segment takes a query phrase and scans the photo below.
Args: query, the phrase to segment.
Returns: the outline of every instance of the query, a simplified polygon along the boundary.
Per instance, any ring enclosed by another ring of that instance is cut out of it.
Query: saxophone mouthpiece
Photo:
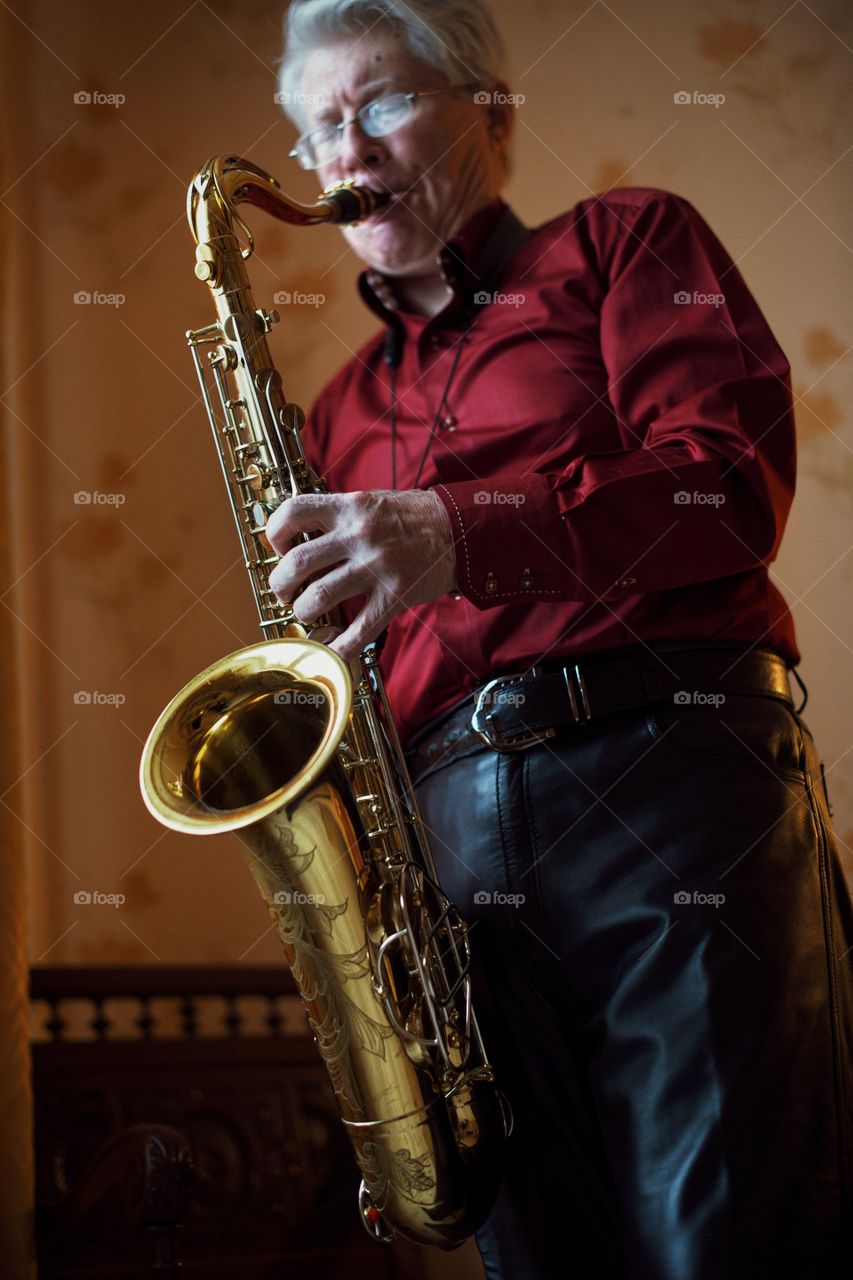
[[[321,200],[330,208],[330,221],[339,224],[352,224],[362,221],[390,200],[391,194],[355,184],[352,180],[348,180],[331,184],[325,188]]]

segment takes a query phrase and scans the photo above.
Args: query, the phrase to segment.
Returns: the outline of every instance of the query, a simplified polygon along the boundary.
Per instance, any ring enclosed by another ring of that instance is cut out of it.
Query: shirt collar
[[[436,260],[440,273],[451,291],[446,305],[439,314],[445,320],[454,318],[462,312],[478,287],[479,279],[475,268],[487,245],[491,256],[493,250],[500,251],[500,246],[492,243],[494,236],[501,238],[500,224],[507,222],[503,215],[508,209],[506,203],[498,197],[470,218],[449,242],[441,247]],[[387,325],[398,328],[404,318],[420,319],[402,311],[395,294],[393,280],[372,269],[368,269],[359,276],[358,286],[361,296],[368,307]]]

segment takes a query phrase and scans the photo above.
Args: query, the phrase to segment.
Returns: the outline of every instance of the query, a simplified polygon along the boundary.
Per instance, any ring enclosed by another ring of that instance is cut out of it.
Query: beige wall
[[[230,838],[191,841],[162,833],[143,809],[135,779],[140,745],[161,705],[203,664],[255,638],[254,615],[182,335],[211,318],[205,289],[193,278],[191,244],[182,216],[185,182],[209,154],[230,149],[250,155],[302,199],[314,196],[312,179],[289,168],[290,129],[272,103],[280,5],[266,0],[154,0],[139,6],[95,0],[13,0],[3,67],[13,105],[5,211],[13,258],[4,336],[11,388],[4,387],[15,474],[11,518],[16,581],[4,600],[20,619],[25,736],[20,784],[7,798],[31,855],[32,956],[62,963],[275,961],[278,951],[252,883]],[[799,394],[800,485],[776,579],[794,606],[811,698],[807,716],[826,760],[840,836],[853,845],[851,574],[853,453],[849,222],[851,157],[846,155],[853,25],[842,4],[797,5],[780,19],[776,0],[602,4],[499,0],[518,91],[524,93],[510,196],[520,215],[536,224],[614,181],[669,187],[692,199],[733,254],[793,364]],[[331,229],[295,232],[256,216],[259,258],[253,273],[259,303],[282,287],[326,294],[322,309],[284,313],[273,347],[291,397],[307,403],[371,323],[351,292],[357,265]],[[125,894],[122,908],[74,904],[79,890]],[[677,90],[726,94],[723,106],[674,105]],[[121,107],[74,104],[78,90],[126,95]],[[126,295],[121,306],[74,304],[78,290]],[[75,492],[119,494],[122,506],[77,505]],[[79,690],[124,697],[122,706],[74,704]]]
[[[281,5],[265,0],[150,0],[142,6],[103,0],[11,0],[5,11],[6,154],[1,165],[6,249],[2,403],[7,415],[12,582],[2,587],[7,620],[16,624],[23,740],[3,798],[5,820],[29,850],[31,957],[63,964],[276,961],[279,953],[252,883],[230,838],[190,841],[162,833],[143,809],[135,781],[140,745],[164,701],[207,662],[256,638],[252,609],[182,334],[210,319],[205,289],[195,281],[183,209],[185,183],[207,155],[231,148],[275,172],[297,198],[313,198],[313,182],[285,159],[293,135],[272,102]],[[811,697],[807,716],[826,760],[839,833],[853,869],[851,578],[853,452],[849,221],[851,157],[847,154],[853,24],[845,6],[817,0],[785,10],[773,0],[676,0],[588,7],[588,0],[498,0],[518,92],[524,94],[510,199],[532,225],[607,185],[631,183],[669,187],[693,200],[734,256],[792,362],[798,394],[800,481],[788,535],[774,575],[794,609]],[[258,256],[253,276],[259,303],[281,288],[323,293],[328,301],[316,312],[287,313],[272,339],[286,389],[305,404],[366,333],[369,321],[351,291],[357,265],[331,230],[296,233],[256,217]],[[479,1273],[472,1246],[440,1264],[442,1277]],[[674,105],[677,90],[725,94],[722,106]],[[122,907],[74,904],[80,890],[125,895]],[[75,304],[79,290],[125,295],[120,306]],[[126,96],[121,106],[75,104],[79,90]],[[75,493],[97,491],[119,496],[122,505],[75,504]],[[122,706],[75,704],[80,690],[124,698]]]

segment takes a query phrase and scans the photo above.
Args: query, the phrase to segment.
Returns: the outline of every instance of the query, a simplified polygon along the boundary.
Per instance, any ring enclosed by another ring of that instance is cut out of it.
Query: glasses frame
[[[437,89],[404,93],[389,93],[370,100],[351,118],[334,125],[327,124],[319,126],[300,136],[288,156],[297,160],[303,169],[314,170],[338,158],[343,143],[343,130],[353,124],[358,123],[370,137],[385,137],[395,132],[411,119],[415,101],[420,98],[430,97],[449,92],[458,92],[464,90],[476,91],[480,86],[478,82],[470,82],[462,84],[445,86]],[[392,128],[381,133],[372,133],[366,127],[364,117],[377,103],[397,97],[404,98],[410,105],[410,111],[406,118]],[[315,134],[325,133],[333,130],[337,135],[337,150],[327,161],[311,165],[306,164],[302,157],[302,145]]]

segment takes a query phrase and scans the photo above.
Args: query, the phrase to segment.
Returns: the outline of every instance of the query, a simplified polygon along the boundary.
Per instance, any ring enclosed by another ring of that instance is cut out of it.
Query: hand
[[[408,607],[430,601],[455,588],[455,556],[450,520],[440,499],[431,491],[372,491],[349,494],[298,495],[284,502],[271,516],[265,529],[269,542],[282,559],[270,575],[270,585],[281,602],[291,602],[300,622],[309,622],[350,598],[364,594],[366,599],[356,618],[330,646],[347,661],[380,635],[391,618]],[[320,533],[309,541],[291,544],[298,533]]]

